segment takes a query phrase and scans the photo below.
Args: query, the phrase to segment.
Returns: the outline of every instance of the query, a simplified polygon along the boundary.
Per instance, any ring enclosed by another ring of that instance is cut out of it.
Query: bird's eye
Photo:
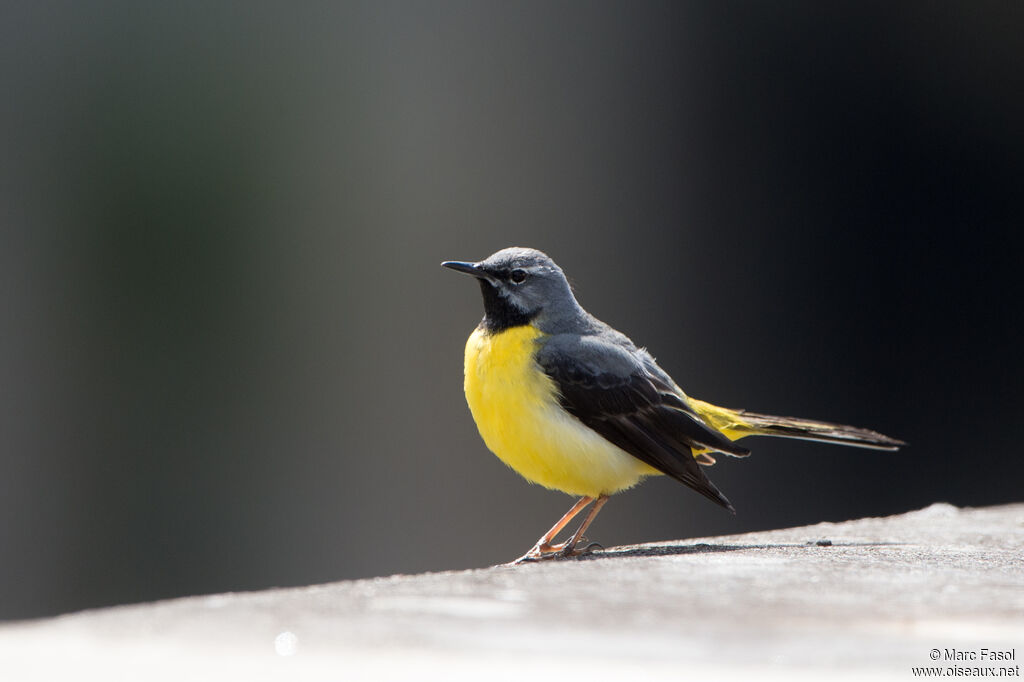
[[[510,279],[513,283],[518,284],[522,283],[527,277],[527,272],[521,269],[513,269],[510,274]]]

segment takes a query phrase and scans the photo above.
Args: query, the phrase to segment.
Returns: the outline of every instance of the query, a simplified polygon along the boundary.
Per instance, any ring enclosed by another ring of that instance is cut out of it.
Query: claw
[[[563,557],[577,557],[590,554],[596,549],[605,549],[602,545],[596,542],[591,542],[580,548],[581,547],[563,548],[559,554]]]
[[[566,543],[559,543],[558,545],[540,544],[536,545],[525,554],[506,565],[519,565],[525,563],[535,562],[560,558],[563,554]]]
[[[577,545],[581,540],[585,540],[582,535],[598,512],[607,501],[607,495],[601,495],[596,499],[589,497],[583,497],[564,515],[560,521],[539,540],[535,546],[522,556],[506,565],[513,566],[529,562],[575,557],[590,553],[595,547],[603,549],[599,543],[591,543],[582,549],[577,549]],[[579,528],[570,539],[562,543],[554,544],[550,542],[578,512],[587,506],[592,502],[596,502]]]

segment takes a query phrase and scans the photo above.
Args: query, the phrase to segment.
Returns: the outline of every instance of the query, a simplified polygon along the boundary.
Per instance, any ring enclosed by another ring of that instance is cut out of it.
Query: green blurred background
[[[730,406],[858,424],[907,440],[912,446],[897,455],[795,442],[756,440],[749,460],[723,459],[709,474],[739,509],[735,518],[670,480],[653,480],[614,499],[589,534],[606,546],[896,513],[940,501],[979,506],[1021,500],[1019,297],[1024,78],[1020,3],[469,2],[327,3],[2,2],[0,15],[0,618],[24,618],[113,603],[405,572],[483,566],[517,557],[571,504],[570,498],[526,484],[483,448],[461,395],[462,347],[482,313],[476,285],[437,266],[444,259],[479,259],[509,244],[542,248],[566,269],[584,306],[650,349],[691,395]]]

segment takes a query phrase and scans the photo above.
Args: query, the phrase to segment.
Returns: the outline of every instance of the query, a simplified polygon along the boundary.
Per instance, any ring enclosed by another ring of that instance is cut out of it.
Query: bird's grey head
[[[578,305],[562,270],[552,259],[542,252],[531,248],[511,247],[499,251],[477,263],[452,261],[441,263],[445,267],[475,276],[480,283],[485,309],[484,327],[491,331],[499,331],[512,327],[531,323],[546,331],[550,328],[561,327],[585,314]]]

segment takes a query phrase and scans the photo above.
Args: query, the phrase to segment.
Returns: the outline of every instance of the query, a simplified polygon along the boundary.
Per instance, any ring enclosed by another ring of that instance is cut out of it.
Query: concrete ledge
[[[1019,668],[1024,651],[1024,504],[971,510],[940,504],[898,516],[757,533],[609,549],[580,560],[343,582],[310,587],[199,597],[92,611],[0,627],[0,680],[102,679],[511,679],[644,674],[644,678],[788,679],[880,678],[910,680],[914,666]],[[995,661],[983,651],[1013,651],[1013,660]],[[977,656],[977,660],[944,660],[955,651]]]

